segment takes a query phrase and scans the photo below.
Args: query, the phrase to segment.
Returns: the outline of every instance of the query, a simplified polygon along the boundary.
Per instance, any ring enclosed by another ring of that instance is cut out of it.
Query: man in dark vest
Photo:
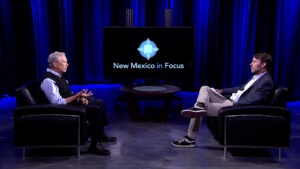
[[[51,104],[81,104],[86,105],[87,109],[87,118],[90,124],[91,138],[91,143],[89,148],[89,152],[100,155],[109,155],[110,151],[105,149],[100,142],[112,142],[116,141],[116,137],[109,137],[105,134],[104,130],[104,126],[108,125],[108,122],[103,101],[98,99],[97,100],[92,97],[93,93],[91,91],[87,93],[87,89],[84,89],[78,93],[74,93],[70,90],[68,81],[61,75],[67,71],[68,65],[65,53],[61,52],[55,52],[50,54],[48,58],[49,68],[47,68],[47,72],[42,80],[41,85],[41,89],[45,94]]]

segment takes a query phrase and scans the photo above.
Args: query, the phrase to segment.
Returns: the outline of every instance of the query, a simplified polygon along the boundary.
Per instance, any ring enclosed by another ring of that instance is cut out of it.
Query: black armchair
[[[279,152],[278,155],[280,160],[281,156],[281,148],[289,147],[290,139],[290,133],[291,113],[286,107],[288,92],[287,88],[278,88],[275,92],[273,96],[272,100],[269,105],[264,106],[252,105],[248,106],[226,107],[219,109],[219,117],[207,117],[206,120],[207,125],[214,138],[222,145],[224,146],[224,157],[227,158],[227,148],[236,148],[240,147],[251,148],[278,148]]]
[[[85,143],[89,136],[89,125],[86,116],[86,110],[84,106],[72,105],[68,105],[50,104],[44,94],[40,89],[40,82],[30,82],[16,90],[17,107],[14,111],[14,143],[16,147],[23,147],[23,160],[25,157],[25,152],[26,148],[53,147],[72,147],[77,148],[77,155],[80,156],[80,146]]]

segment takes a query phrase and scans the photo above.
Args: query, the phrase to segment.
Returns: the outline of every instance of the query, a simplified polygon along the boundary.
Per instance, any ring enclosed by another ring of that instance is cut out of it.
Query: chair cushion
[[[39,81],[36,81],[32,82],[25,84],[16,90],[16,93],[17,107],[29,105],[38,104],[49,104],[49,102],[44,93],[40,88],[40,83]]]
[[[277,88],[275,92],[274,93],[274,94],[270,103],[270,105],[275,106],[286,107],[287,100],[288,96],[288,89],[283,87],[278,87],[280,88]]]

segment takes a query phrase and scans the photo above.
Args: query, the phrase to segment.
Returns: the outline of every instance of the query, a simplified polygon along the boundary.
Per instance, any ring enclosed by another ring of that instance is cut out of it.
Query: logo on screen
[[[139,51],[142,56],[148,60],[153,57],[154,57],[156,53],[159,49],[160,48],[157,48],[156,44],[148,38],[146,38],[148,39],[142,42],[137,50]]]

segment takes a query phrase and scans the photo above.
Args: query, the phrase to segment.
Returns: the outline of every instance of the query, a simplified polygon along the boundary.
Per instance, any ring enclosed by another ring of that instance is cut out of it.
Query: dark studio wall
[[[172,9],[173,16],[172,20],[173,26],[195,26],[195,56],[194,63],[195,67],[194,78],[186,82],[179,82],[185,89],[194,91],[202,85],[210,85],[218,88],[234,86],[246,82],[251,75],[249,64],[255,52],[266,52],[271,54],[273,58],[273,64],[272,75],[277,85],[289,87],[292,97],[300,98],[300,76],[298,71],[300,64],[300,1],[294,0],[165,0],[92,0],[87,1],[81,0],[26,0],[22,1],[6,0],[0,0],[0,94],[13,94],[15,89],[25,82],[32,80],[39,80],[45,72],[47,67],[47,56],[54,51],[65,51],[70,65],[67,75],[71,83],[80,83],[103,82],[102,56],[102,26],[125,26],[125,8],[133,8],[134,14],[134,26],[164,26],[164,9],[168,7]]]

